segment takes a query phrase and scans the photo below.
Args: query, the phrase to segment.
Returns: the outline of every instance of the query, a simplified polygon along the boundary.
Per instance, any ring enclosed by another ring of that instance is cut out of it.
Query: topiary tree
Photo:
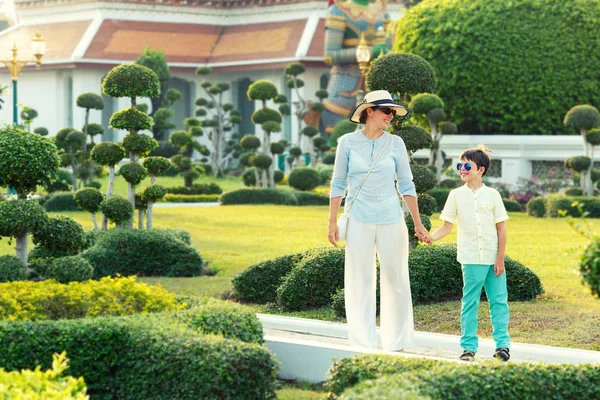
[[[143,231],[144,227],[144,220],[147,208],[148,208],[148,202],[143,199],[141,191],[135,194],[135,210],[138,210],[138,229]]]
[[[87,157],[86,153],[84,149],[86,141],[86,137],[84,133],[76,130],[71,130],[66,136],[64,141],[67,146],[67,150],[71,157],[70,157],[72,172],[72,186],[75,191],[78,187],[77,179],[78,175],[78,164],[82,164]],[[87,173],[86,176],[87,179]]]
[[[182,93],[178,90],[173,88],[167,89],[169,81],[171,77],[169,66],[165,58],[164,52],[159,50],[154,50],[148,45],[144,51],[135,62],[136,64],[147,67],[155,73],[159,82],[159,91],[154,93],[150,96],[139,96],[142,97],[150,97],[150,101],[152,106],[152,110],[149,114],[155,122],[152,128],[153,138],[157,140],[163,139],[165,133],[170,129],[176,128],[174,124],[169,121],[173,115],[173,111],[170,107],[182,98]],[[147,108],[142,112],[147,113]]]
[[[85,109],[85,120],[84,125],[82,130],[85,135],[91,135],[91,143],[94,145],[93,136],[104,132],[102,125],[96,124],[92,131],[88,131],[89,125],[89,116],[90,110],[104,110],[104,103],[103,98],[99,94],[93,93],[84,93],[77,96],[76,103],[78,107]],[[100,132],[98,126],[102,128]]]
[[[299,158],[302,154],[302,150],[301,148],[296,146],[292,146],[289,150],[290,157],[288,161],[289,164],[291,170],[297,162]]]
[[[31,125],[34,119],[38,117],[39,115],[37,111],[35,109],[25,106],[23,110],[21,111],[20,116],[20,117],[27,128],[27,131],[30,132],[31,130]]]
[[[93,275],[93,268],[89,261],[79,256],[68,256],[55,259],[45,271],[45,278],[49,279],[53,279],[60,283],[65,284],[72,282],[82,282],[90,280]]]
[[[567,159],[564,164],[565,168],[573,170],[579,173],[580,185],[582,193],[587,193],[587,189],[588,185],[587,178],[588,176],[586,172],[591,171],[592,163],[592,159],[586,156],[575,156]]]
[[[201,176],[205,174],[205,170],[202,166],[198,165],[194,165],[190,157],[183,156],[180,154],[172,157],[170,160],[172,164],[180,173],[184,180],[185,187],[189,188],[193,188],[193,181],[197,179]]]
[[[232,139],[231,132],[233,126],[242,123],[241,113],[234,109],[233,103],[223,103],[223,95],[227,93],[230,89],[230,84],[226,82],[219,82],[211,83],[205,79],[212,72],[212,68],[206,66],[202,66],[196,69],[196,74],[202,77],[202,81],[200,85],[204,90],[206,98],[197,98],[196,105],[200,107],[196,110],[196,115],[204,118],[203,125],[212,129],[209,138],[212,146],[210,152],[210,157],[212,170],[215,177],[220,178],[224,176],[224,168],[227,161],[234,157],[235,149],[227,145],[227,142]]]
[[[6,255],[4,256],[0,256],[0,283],[27,280],[29,274],[27,269],[22,263],[19,259],[13,256]]]
[[[153,126],[153,119],[143,112],[136,110],[137,97],[147,97],[152,98],[160,96],[160,81],[157,75],[149,68],[136,64],[128,65],[124,64],[113,68],[104,79],[102,85],[103,93],[112,97],[130,97],[130,107],[114,113],[110,120],[110,125],[115,129],[120,129],[129,131],[123,142],[123,148],[129,152],[131,162],[136,162],[138,157],[146,155],[158,146],[157,140],[139,133],[140,130],[149,129]],[[128,197],[133,209],[135,202],[135,192],[132,185],[129,185]]]
[[[126,152],[124,148],[116,143],[108,142],[104,142],[95,146],[92,151],[91,156],[92,160],[98,164],[107,167],[109,172],[109,177],[108,186],[106,194],[106,198],[110,198],[113,192],[115,175],[115,166],[126,157]]]
[[[129,226],[133,218],[134,208],[129,201],[119,196],[112,196],[112,197],[105,199],[101,204],[100,208],[105,217],[111,222],[115,223],[118,230],[126,226]]]
[[[594,107],[590,105],[579,105],[570,109],[565,116],[564,121],[565,126],[573,128],[579,132],[583,140],[583,144],[584,156],[593,160],[593,155],[594,147],[599,141],[598,135],[595,132],[590,138],[589,132],[600,125],[600,112]],[[581,173],[581,190],[589,196],[592,196],[594,190],[591,177],[592,169],[591,163],[585,175]],[[574,169],[579,172],[583,170],[578,170],[572,167]]]
[[[0,130],[0,186],[6,186],[14,188],[20,201],[0,202],[2,209],[0,213],[0,236],[16,237],[16,254],[23,264],[27,266],[28,248],[28,235],[43,226],[47,220],[46,212],[36,201],[27,201],[27,195],[35,190],[38,185],[42,186],[50,184],[52,179],[58,172],[60,161],[56,147],[51,140],[35,134],[31,134],[15,126],[8,126]]]
[[[33,130],[33,133],[37,134],[41,136],[47,136],[49,133],[48,129],[44,127],[38,127]]]
[[[85,187],[75,192],[74,196],[75,200],[80,207],[84,210],[90,212],[92,219],[95,231],[98,231],[98,226],[96,218],[96,214],[100,209],[101,203],[104,201],[105,197],[100,191],[99,189],[91,187]]]
[[[318,171],[311,167],[295,167],[290,173],[288,178],[288,182],[289,186],[295,189],[303,191],[309,191],[320,185],[321,179]]]
[[[152,229],[153,221],[153,204],[164,197],[167,193],[166,189],[162,185],[153,184],[145,188],[142,193],[142,200],[147,202],[147,229]]]
[[[273,83],[267,80],[260,80],[251,84],[248,89],[247,94],[249,100],[262,101],[262,108],[254,112],[251,119],[253,123],[261,125],[264,133],[263,142],[263,153],[268,154],[270,150],[272,132],[280,132],[281,128],[282,116],[278,111],[268,108],[267,103],[268,100],[274,100],[278,95],[277,89]],[[268,183],[267,188],[274,188],[273,172],[274,166],[272,161],[269,168],[266,172]]]
[[[124,178],[128,183],[129,188],[128,192],[128,196],[133,196],[128,198],[133,207],[135,204],[135,189],[141,182],[144,179],[148,176],[148,172],[144,166],[137,162],[130,162],[130,163],[123,165],[119,170],[118,174]]]
[[[356,131],[359,125],[347,120],[342,120],[336,124],[333,130],[329,136],[329,142],[332,147],[337,147],[338,141],[343,135]]]
[[[71,173],[67,170],[63,169],[59,169],[56,174],[52,179],[51,184],[45,184],[44,187],[47,193],[62,192],[70,191],[72,188],[71,184],[72,182],[72,177]]]
[[[251,160],[256,151],[261,145],[260,139],[254,135],[246,135],[241,139],[240,144],[243,149],[248,150],[251,154],[248,158],[248,165],[252,165]],[[255,184],[258,185],[260,181],[258,173],[258,169],[254,169],[255,179]]]
[[[582,81],[579,77],[594,76],[600,55],[580,50],[594,47],[600,37],[595,22],[585,16],[600,15],[600,4],[595,0],[583,0],[574,2],[527,0],[504,1],[484,0],[444,0],[424,2],[408,10],[399,21],[396,33],[395,51],[417,54],[431,62],[439,83],[437,92],[448,104],[447,110],[462,132],[473,134],[508,133],[521,134],[564,134],[565,130],[561,123],[561,117],[574,103],[590,103],[597,106],[600,101],[599,83],[596,79]],[[544,79],[540,79],[540,66],[551,66],[544,71]]]

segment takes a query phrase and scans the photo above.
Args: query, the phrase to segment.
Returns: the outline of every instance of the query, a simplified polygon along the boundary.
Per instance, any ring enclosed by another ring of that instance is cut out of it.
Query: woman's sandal
[[[504,362],[508,361],[510,358],[509,348],[497,348],[495,351],[494,357]]]
[[[475,354],[474,352],[465,350],[461,356],[460,355],[460,360],[469,362],[474,361]]]

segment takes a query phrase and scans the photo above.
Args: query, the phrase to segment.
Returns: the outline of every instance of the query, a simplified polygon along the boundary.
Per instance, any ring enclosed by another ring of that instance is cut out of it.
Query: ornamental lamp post
[[[45,53],[46,44],[39,31],[37,31],[32,41],[31,48],[33,54],[35,58],[34,60],[19,60],[17,56],[18,50],[15,42],[11,51],[13,56],[12,60],[0,60],[7,67],[10,72],[13,85],[13,122],[16,126],[18,122],[17,101],[17,86],[18,76],[24,66],[25,66],[31,62],[36,62],[36,69],[39,70],[41,65],[42,58]]]

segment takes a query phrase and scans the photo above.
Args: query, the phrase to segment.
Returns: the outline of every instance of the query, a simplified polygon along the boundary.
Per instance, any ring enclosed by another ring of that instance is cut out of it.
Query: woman
[[[400,351],[412,344],[414,333],[412,304],[408,268],[408,233],[398,195],[401,194],[413,218],[416,236],[423,241],[430,241],[429,234],[420,220],[414,183],[404,142],[400,137],[385,132],[395,115],[404,116],[409,112],[403,107],[394,103],[389,92],[380,90],[368,93],[361,104],[353,111],[350,121],[366,124],[363,129],[345,135],[339,140],[331,185],[328,239],[336,248],[339,237],[337,217],[342,199],[348,186],[345,206],[349,213],[347,232],[345,260],[345,303],[350,341],[352,345],[373,348],[377,348],[376,321],[376,252],[380,262],[381,298],[380,306],[381,326],[381,342],[384,350]]]

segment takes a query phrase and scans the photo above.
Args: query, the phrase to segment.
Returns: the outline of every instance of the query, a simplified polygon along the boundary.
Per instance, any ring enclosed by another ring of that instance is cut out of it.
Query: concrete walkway
[[[257,314],[263,325],[267,347],[273,351],[281,363],[280,377],[286,379],[299,379],[314,382],[320,382],[327,379],[327,372],[333,364],[333,360],[360,354],[373,353],[390,354],[403,357],[414,357],[445,360],[459,362],[458,358],[462,352],[459,336],[424,332],[415,332],[415,346],[407,349],[403,352],[389,352],[378,349],[364,349],[351,346],[347,339],[347,324],[264,314]],[[523,362],[527,361],[553,363],[600,363],[600,352],[513,342],[511,346],[511,362]],[[495,347],[493,340],[480,338],[477,360],[493,359]]]

